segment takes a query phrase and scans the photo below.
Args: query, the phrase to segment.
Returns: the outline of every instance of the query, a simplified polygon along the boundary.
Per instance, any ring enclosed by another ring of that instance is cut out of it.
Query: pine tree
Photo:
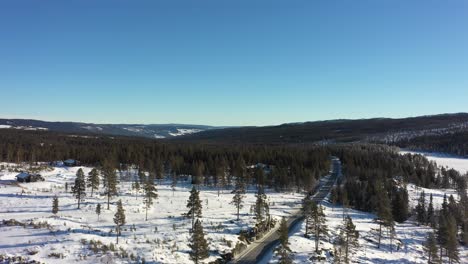
[[[343,208],[342,210],[343,214],[342,215],[344,221],[346,214],[347,216],[347,208],[349,205],[348,193],[347,193],[346,189],[343,188],[341,196],[342,204]]]
[[[110,208],[110,199],[115,196],[117,195],[117,186],[118,182],[117,177],[115,170],[111,165],[107,164],[106,164],[103,169],[102,174],[103,172],[103,185],[105,189],[105,193],[107,197],[107,210],[111,209]]]
[[[440,246],[440,251],[439,256],[442,260],[443,252],[443,248],[444,250],[446,243],[447,245],[448,237],[448,227],[447,218],[448,216],[442,214],[442,211],[440,211],[439,214],[438,224],[437,233],[437,240]]]
[[[428,264],[433,264],[438,263],[438,257],[437,253],[438,249],[437,246],[437,242],[435,238],[434,233],[430,232],[428,236],[426,241],[424,244],[424,250],[426,253],[428,257]]]
[[[441,208],[441,214],[442,212],[445,216],[448,212],[448,207],[447,198],[446,194],[444,194],[443,201]]]
[[[425,203],[425,193],[426,192],[422,191],[418,200],[418,203],[416,207],[416,214],[417,222],[420,224],[425,224],[427,220],[426,208]]]
[[[225,188],[226,184],[227,184],[226,175],[226,167],[223,160],[221,163],[216,169],[217,182],[218,192],[218,198],[220,195],[220,190],[224,188]]]
[[[146,179],[146,175],[141,169],[140,167],[138,170],[138,174],[137,172],[138,175],[139,183],[144,183]]]
[[[202,214],[202,206],[201,201],[199,195],[199,191],[193,186],[191,191],[190,192],[190,196],[187,202],[187,206],[185,207],[189,208],[189,212],[185,214],[187,218],[188,217],[192,217],[192,230],[194,227],[195,221],[195,217],[201,218]]]
[[[93,196],[93,192],[99,188],[100,181],[99,178],[99,173],[97,169],[93,168],[88,174],[87,183],[87,187],[90,188],[91,188],[91,197]]]
[[[314,235],[315,245],[315,251],[318,252],[318,248],[321,236],[322,237],[328,235],[328,228],[326,224],[326,219],[325,215],[323,211],[323,207],[314,203],[311,207],[312,208],[310,220],[310,232]]]
[[[101,204],[97,204],[96,209],[95,211],[98,216],[98,220],[99,222],[99,218],[101,213]]]
[[[266,194],[265,194],[262,186],[259,186],[257,191],[256,198],[255,211],[256,221],[256,225],[259,231],[262,232],[266,231],[269,227],[270,221],[269,216],[269,207]]]
[[[192,235],[189,246],[191,248],[190,257],[195,263],[196,264],[198,264],[200,260],[202,260],[208,257],[209,257],[208,241],[205,238],[205,233],[204,235],[203,227],[199,219],[197,219],[195,223],[194,223]]]
[[[78,202],[78,208],[79,210],[80,206],[81,201],[84,201],[84,197],[86,196],[85,190],[86,186],[84,174],[82,169],[81,168],[77,171],[74,185],[72,188],[72,192],[75,196]]]
[[[116,244],[118,244],[119,238],[119,237],[121,234],[121,228],[126,222],[125,211],[123,207],[122,202],[120,199],[117,203],[117,210],[114,216],[114,222],[116,225],[116,231],[117,239]]]
[[[265,182],[265,174],[263,168],[259,166],[257,166],[254,171],[254,178],[256,181],[257,186],[264,186]]]
[[[233,172],[236,177],[236,180],[246,182],[245,178],[246,174],[246,166],[245,161],[242,156],[243,155],[239,155],[236,161],[235,160],[234,168]]]
[[[427,218],[426,223],[430,226],[434,228],[435,226],[435,215],[433,203],[433,196],[431,192],[430,197],[430,199],[427,212]]]
[[[458,241],[457,238],[457,226],[455,218],[451,215],[450,214],[447,218],[447,238],[446,242],[444,246],[446,250],[447,254],[447,256],[449,259],[449,264],[454,263],[459,263]]]
[[[137,199],[137,196],[139,191],[141,187],[138,179],[135,179],[133,183],[132,184],[132,190],[136,191],[135,192],[135,199]]]
[[[442,252],[446,245],[448,240],[448,210],[448,206],[447,201],[445,193],[444,196],[442,206],[440,211],[439,212],[438,224],[437,233],[437,239],[440,246],[440,252],[439,256],[442,260],[443,253],[442,255],[443,252]]]
[[[177,174],[174,172],[173,171],[172,177],[171,188],[173,193],[173,197],[175,195],[176,185],[177,187],[178,178]]]
[[[292,263],[291,250],[289,247],[288,235],[289,231],[286,219],[283,217],[280,223],[280,226],[278,230],[279,234],[279,238],[280,244],[278,248],[276,250],[276,255],[278,256],[280,264],[290,264]]]
[[[236,207],[237,211],[237,221],[239,221],[240,209],[244,208],[243,207],[243,201],[245,197],[245,190],[244,185],[241,181],[237,181],[236,184],[236,186],[233,192],[234,194],[231,204],[232,204]]]
[[[399,188],[394,192],[393,196],[392,205],[392,213],[396,221],[401,223],[407,220],[408,218],[408,193],[406,188]]]
[[[52,212],[55,216],[58,213],[59,209],[59,201],[57,196],[54,196],[52,206]]]
[[[148,210],[151,206],[153,204],[153,200],[158,198],[157,190],[154,183],[155,179],[153,177],[151,173],[150,175],[144,184],[144,199],[143,201],[145,205],[146,213],[145,217],[145,221],[147,221],[148,211]]]
[[[462,194],[460,198],[460,202],[459,202],[461,209],[461,219],[462,217],[461,226],[461,240],[463,244],[463,245],[468,246],[468,195],[464,194]],[[468,179],[468,175],[466,175],[467,177]]]
[[[358,240],[359,236],[359,232],[356,230],[356,226],[353,223],[351,217],[347,216],[343,223],[342,228],[341,226],[340,239],[342,240],[344,251],[344,259],[345,263],[349,263],[349,255],[353,253],[359,246]]]
[[[382,236],[382,227],[384,226],[391,229],[394,225],[392,213],[390,207],[390,201],[386,192],[384,188],[380,187],[380,189],[377,193],[378,197],[377,204],[377,221],[379,225],[378,242],[378,248],[380,248]]]
[[[201,184],[205,168],[204,163],[200,161],[196,162],[194,162],[192,166],[192,184],[197,185]]]
[[[155,163],[155,176],[160,182],[164,177],[164,163],[158,158]]]
[[[313,207],[317,207],[316,206],[315,202],[312,201],[308,198],[310,197],[306,197],[303,202],[303,213],[305,220],[305,232],[304,236],[307,238],[309,238],[309,233],[312,220],[312,217]]]

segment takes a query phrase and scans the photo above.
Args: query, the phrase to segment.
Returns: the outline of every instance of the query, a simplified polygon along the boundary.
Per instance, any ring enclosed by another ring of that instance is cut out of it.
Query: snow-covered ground
[[[45,182],[25,183],[16,183],[15,178],[16,172],[0,171],[0,220],[14,219],[27,224],[26,227],[0,225],[0,255],[26,255],[31,259],[47,263],[99,263],[113,257],[115,263],[136,263],[128,258],[120,259],[101,252],[93,253],[89,244],[91,240],[107,245],[115,242],[113,217],[116,210],[116,200],[122,199],[126,215],[127,223],[124,227],[119,243],[116,247],[119,252],[126,252],[145,259],[147,263],[190,263],[188,246],[190,219],[183,218],[182,214],[187,212],[186,203],[191,185],[186,182],[181,181],[173,192],[169,181],[157,185],[159,198],[148,214],[148,221],[145,221],[145,212],[141,194],[136,195],[131,190],[131,182],[122,181],[120,185],[120,196],[112,199],[110,210],[106,210],[106,197],[97,192],[92,198],[89,191],[85,201],[79,210],[70,190],[78,168],[56,167],[49,171],[42,171]],[[203,225],[210,245],[211,257],[205,261],[215,260],[217,252],[230,251],[236,245],[239,230],[255,224],[249,209],[255,202],[254,189],[248,190],[244,208],[241,211],[240,222],[234,221],[236,214],[235,206],[229,204],[233,196],[229,190],[222,191],[219,197],[216,189],[201,189],[201,197],[203,204]],[[303,195],[290,193],[279,193],[268,191],[271,213],[275,217],[287,216],[300,206]],[[53,195],[58,195],[60,211],[55,218],[51,212]],[[94,209],[99,202],[103,209],[99,221]],[[92,169],[87,167],[82,167],[86,175]],[[63,259],[54,257],[54,253],[63,254]],[[36,225],[41,222],[47,222],[41,228]],[[28,225],[31,221],[35,223],[37,228]],[[69,192],[65,192],[65,182],[69,187]],[[131,230],[134,224],[136,230]]]
[[[179,136],[192,134],[197,133],[203,131],[200,129],[185,129],[177,128],[177,132],[169,132],[169,135],[174,136]]]
[[[345,210],[352,218],[353,222],[360,234],[359,242],[360,248],[352,257],[352,263],[409,263],[428,263],[422,245],[426,238],[428,233],[433,231],[430,227],[424,226],[419,226],[414,221],[410,220],[400,224],[396,223],[395,227],[396,235],[396,239],[401,242],[398,248],[396,240],[394,243],[393,251],[390,250],[390,240],[387,238],[383,240],[381,248],[377,248],[376,238],[372,230],[378,229],[378,225],[373,221],[376,217],[374,214],[350,209]],[[313,238],[309,239],[304,237],[305,231],[305,222],[293,232],[289,239],[291,249],[293,253],[294,263],[318,263],[310,258],[314,255],[315,243]],[[340,225],[342,225],[343,213],[343,207],[335,206],[328,202],[321,204],[324,206],[329,232],[329,241],[321,241],[320,248],[325,250],[321,254],[327,259],[320,263],[333,263],[333,259],[327,252],[333,252],[333,240],[336,236]],[[409,204],[410,208],[414,208],[422,190],[426,195],[426,205],[429,201],[430,194],[433,194],[433,202],[436,209],[440,208],[443,200],[444,194],[448,196],[452,195],[458,200],[457,192],[452,189],[433,189],[423,188],[409,183],[407,187],[409,198]],[[468,159],[447,155],[435,153],[427,153],[404,151],[400,151],[401,154],[411,153],[414,154],[423,154],[430,160],[434,161],[440,166],[452,168],[464,173],[468,170]],[[460,263],[468,263],[468,247],[459,246]],[[269,256],[273,259],[264,261],[261,263],[278,263],[277,256]]]
[[[11,129],[28,130],[32,131],[39,130],[44,130],[42,131],[48,130],[48,128],[40,127],[24,126],[20,126],[4,125],[0,125],[0,129]]]
[[[352,256],[351,263],[366,263],[370,264],[379,263],[427,263],[427,259],[423,250],[423,243],[426,239],[428,233],[432,231],[430,227],[424,226],[419,226],[413,221],[409,220],[403,223],[395,225],[396,237],[393,241],[393,250],[390,250],[390,240],[387,236],[382,241],[381,247],[377,249],[377,238],[374,230],[378,230],[378,224],[374,222],[376,215],[356,210],[348,209],[346,211],[351,218],[360,234],[359,241],[359,249]],[[327,223],[329,231],[329,241],[321,241],[319,248],[324,249],[322,255],[327,259],[319,263],[333,263],[333,259],[328,253],[333,251],[333,238],[337,236],[340,225],[342,225],[343,213],[343,207],[334,206],[328,202],[323,202],[327,219]],[[294,263],[317,263],[315,260],[310,259],[314,255],[315,243],[313,238],[304,238],[305,228],[305,223],[302,223],[301,228],[289,238],[290,246],[293,253]],[[459,246],[461,263],[468,263],[468,247]],[[270,263],[278,263],[277,259],[275,255]],[[409,190],[411,197],[412,195],[411,190]]]
[[[419,154],[424,155],[427,159],[431,161],[435,161],[439,166],[442,166],[455,169],[456,170],[463,174],[467,173],[468,171],[468,159],[448,154],[441,153],[423,152],[408,151],[404,150],[406,151],[400,151],[400,154],[405,154],[409,153],[414,154]]]

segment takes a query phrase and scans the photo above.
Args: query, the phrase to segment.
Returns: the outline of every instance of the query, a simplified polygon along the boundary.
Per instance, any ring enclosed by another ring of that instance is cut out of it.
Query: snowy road
[[[252,243],[233,263],[242,264],[267,263],[271,257],[273,249],[278,245],[279,234],[276,227],[269,232],[261,239]],[[337,179],[341,174],[341,164],[339,159],[334,158],[332,161],[332,174],[324,177],[317,192],[312,196],[312,200],[318,203],[322,202],[326,198]],[[290,232],[298,224],[302,222],[303,216],[301,210],[299,210],[287,219]]]

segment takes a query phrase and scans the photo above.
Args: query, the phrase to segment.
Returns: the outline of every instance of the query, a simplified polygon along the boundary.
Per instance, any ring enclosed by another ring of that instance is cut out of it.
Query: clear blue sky
[[[253,1],[204,0],[200,1],[114,1],[79,0],[75,1],[36,1],[6,0],[0,2],[0,117],[107,123],[186,123],[220,125],[264,125],[324,119],[377,117],[400,117],[439,113],[468,111],[468,1],[391,0]]]

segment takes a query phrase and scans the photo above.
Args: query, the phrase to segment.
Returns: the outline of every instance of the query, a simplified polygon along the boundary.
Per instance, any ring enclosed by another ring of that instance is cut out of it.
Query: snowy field
[[[406,153],[415,154],[419,154],[424,155],[427,159],[431,161],[435,161],[439,166],[443,166],[445,167],[452,168],[458,171],[462,174],[464,174],[468,172],[468,159],[448,154],[441,153],[421,152],[408,151],[404,150],[406,151],[400,151],[400,154],[408,154]]]
[[[428,234],[432,229],[426,226],[418,226],[416,222],[409,220],[401,224],[396,223],[395,227],[396,233],[396,238],[399,242],[394,241],[393,245],[393,250],[390,249],[390,240],[387,238],[383,240],[381,248],[377,248],[376,237],[373,230],[377,230],[378,226],[374,221],[376,217],[374,214],[350,209],[345,210],[352,218],[353,222],[360,234],[359,242],[360,248],[352,257],[352,263],[392,263],[396,264],[403,263],[427,263],[427,259],[425,256],[422,245]],[[324,249],[321,255],[325,260],[318,263],[333,263],[333,259],[329,253],[333,251],[333,238],[337,236],[339,227],[342,223],[343,217],[343,207],[335,206],[328,202],[321,204],[324,206],[329,232],[329,241],[321,241],[319,248]],[[305,221],[292,234],[289,239],[291,249],[293,253],[294,263],[316,263],[318,262],[310,258],[316,255],[314,251],[315,245],[313,238],[309,239],[304,237],[305,231]],[[414,208],[422,190],[426,195],[426,204],[428,204],[430,194],[433,194],[433,202],[436,209],[440,208],[442,203],[444,194],[448,196],[453,195],[455,199],[459,199],[456,191],[452,189],[432,189],[424,188],[408,183],[407,187],[409,198],[409,204],[410,208]],[[430,160],[434,161],[440,166],[456,169],[462,173],[468,172],[468,159],[441,154],[400,151],[401,154],[411,153],[414,154],[423,154]],[[468,263],[468,247],[459,246],[460,263]],[[270,255],[268,259],[261,263],[278,263],[277,256]]]
[[[106,210],[106,197],[96,192],[92,198],[89,191],[81,209],[77,209],[76,201],[70,192],[78,168],[56,167],[49,171],[41,172],[45,182],[25,183],[16,183],[15,178],[16,172],[0,171],[0,220],[14,219],[27,225],[25,227],[14,225],[0,225],[0,255],[13,256],[26,256],[30,259],[48,263],[136,263],[136,260],[118,258],[109,253],[110,248],[115,247],[115,252],[141,259],[145,259],[147,263],[192,263],[189,259],[189,228],[192,220],[181,217],[187,210],[186,205],[191,185],[182,181],[173,192],[170,182],[163,182],[157,185],[159,198],[148,214],[148,221],[145,221],[145,213],[142,196],[131,191],[131,182],[120,181],[120,196],[112,199],[110,210]],[[215,260],[219,253],[230,252],[236,244],[239,230],[254,225],[250,207],[255,203],[255,189],[248,189],[239,222],[235,221],[236,209],[230,203],[232,196],[229,190],[222,191],[219,197],[216,189],[201,189],[201,196],[203,207],[203,225],[210,245],[211,257],[204,262]],[[302,194],[280,193],[268,191],[271,214],[275,217],[287,216],[301,206]],[[113,219],[116,209],[117,199],[122,199],[127,221],[118,245],[113,245],[116,241]],[[55,218],[52,213],[52,197],[58,195],[60,211]],[[95,209],[99,202],[103,209],[99,222]],[[91,168],[81,167],[87,175]],[[69,187],[69,192],[65,192],[65,182]],[[89,241],[100,246],[93,248]],[[34,226],[28,224],[33,222]]]
[[[391,251],[390,246],[390,240],[387,236],[384,240],[383,238],[381,247],[377,249],[377,238],[374,230],[378,230],[378,225],[373,220],[377,217],[373,214],[355,210],[347,209],[346,211],[352,219],[356,227],[360,234],[359,241],[359,249],[352,255],[351,262],[372,264],[377,263],[392,263],[396,264],[403,263],[427,263],[427,259],[423,250],[423,243],[426,239],[428,233],[431,232],[431,228],[426,226],[419,226],[413,221],[409,220],[403,223],[395,225],[396,238],[393,242],[393,247]],[[320,262],[309,259],[317,254],[314,253],[315,245],[313,238],[308,239],[304,237],[305,231],[305,223],[303,222],[299,229],[290,236],[289,240],[294,259],[294,263],[333,263],[333,259],[329,253],[333,251],[332,239],[338,235],[338,228],[342,225],[343,213],[343,208],[334,206],[328,202],[323,203],[325,210],[329,232],[329,241],[321,241],[319,248],[323,249],[321,255],[326,259]],[[468,247],[459,246],[461,263],[468,263]],[[273,255],[273,260],[269,263],[278,263],[277,257]]]

